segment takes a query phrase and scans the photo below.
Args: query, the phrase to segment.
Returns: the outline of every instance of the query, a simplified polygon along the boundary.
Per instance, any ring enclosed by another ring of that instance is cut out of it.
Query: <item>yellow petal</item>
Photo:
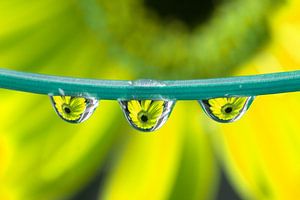
[[[60,106],[65,103],[61,96],[53,96],[53,97],[55,104],[58,104],[56,105]]]
[[[115,165],[100,195],[99,199],[110,200],[131,199],[129,200],[153,199],[157,200],[170,199],[183,199],[192,196],[192,199],[205,200],[210,199],[215,187],[216,175],[217,170],[213,156],[212,150],[208,141],[208,135],[203,133],[203,130],[199,124],[194,122],[200,122],[198,113],[192,112],[195,108],[186,106],[179,104],[174,111],[173,116],[166,125],[156,132],[151,134],[141,134],[133,130],[131,131],[129,143],[124,148],[119,160]],[[187,116],[184,121],[182,119],[183,114]],[[186,115],[187,110],[192,115]]]
[[[62,98],[65,103],[69,105],[72,97],[70,96],[63,96]]]
[[[130,100],[128,103],[128,108],[129,112],[135,115],[137,115],[141,110],[141,106],[139,102],[140,101],[134,100]]]
[[[243,196],[244,199],[277,199],[292,200],[297,199],[300,195],[300,159],[299,155],[300,149],[300,136],[299,132],[300,128],[299,118],[300,108],[299,104],[300,100],[299,92],[283,94],[262,96],[256,99],[255,103],[251,107],[246,115],[240,120],[229,126],[223,125],[219,125],[222,131],[214,133],[216,145],[225,161],[226,170],[235,186]],[[287,5],[277,18],[273,20],[272,44],[244,67],[240,74],[254,74],[284,71],[299,69],[300,63],[299,55],[296,49],[300,39],[300,28],[299,1],[288,1]]]
[[[147,111],[148,110],[150,105],[152,102],[152,100],[142,100],[141,103],[141,109]]]
[[[157,116],[155,117],[152,118],[156,118],[159,115],[161,115],[163,111],[163,109],[164,101],[153,101],[148,111],[151,116]]]

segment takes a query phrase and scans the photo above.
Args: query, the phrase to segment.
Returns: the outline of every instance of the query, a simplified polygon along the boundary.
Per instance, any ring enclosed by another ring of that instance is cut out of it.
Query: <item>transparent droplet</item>
[[[165,84],[164,83],[157,80],[149,79],[141,79],[133,81],[130,83],[134,86],[142,86],[146,87],[153,86],[165,86]]]
[[[233,122],[241,118],[245,113],[253,101],[255,97],[222,97],[220,98],[215,98],[204,100],[200,100],[199,102],[202,107],[207,115],[213,119],[218,122],[226,123]]]
[[[56,112],[62,119],[68,122],[73,123],[80,123],[88,119],[93,113],[97,107],[98,105],[98,100],[94,98],[79,97],[69,96],[50,96],[51,101]]]
[[[160,128],[167,120],[172,110],[175,103],[175,101],[165,100],[120,100],[119,102],[126,118],[131,125],[138,130],[146,132],[149,132],[154,131]]]

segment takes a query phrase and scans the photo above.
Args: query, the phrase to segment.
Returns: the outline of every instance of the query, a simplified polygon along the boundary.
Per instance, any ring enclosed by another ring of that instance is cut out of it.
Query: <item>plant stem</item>
[[[0,87],[2,88],[40,94],[51,95],[86,96],[91,96],[100,99],[114,100],[119,99],[161,99],[184,100],[196,100],[228,96],[253,96],[289,92],[300,91],[300,71],[283,72],[277,73],[257,75],[247,76],[241,76],[225,78],[190,80],[168,80],[162,81],[146,80],[130,81],[108,80],[102,80],[53,76],[38,74],[21,72],[4,69],[0,69]]]

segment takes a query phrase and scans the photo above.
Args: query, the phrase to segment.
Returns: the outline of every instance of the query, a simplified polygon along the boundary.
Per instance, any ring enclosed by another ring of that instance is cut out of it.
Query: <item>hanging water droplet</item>
[[[50,96],[51,101],[56,112],[62,119],[68,122],[73,123],[80,123],[88,119],[93,113],[97,107],[98,105],[98,100],[94,98],[79,97],[67,96]]]
[[[200,100],[199,102],[202,107],[208,116],[215,120],[215,121],[225,123],[233,122],[237,120],[242,117],[249,107],[253,101],[255,97],[223,97],[219,98],[214,98],[206,100]]]
[[[167,120],[171,112],[174,105],[175,105],[175,101],[165,100],[120,100],[119,102],[126,118],[131,125],[138,130],[146,132],[149,132],[154,131],[160,128]]]

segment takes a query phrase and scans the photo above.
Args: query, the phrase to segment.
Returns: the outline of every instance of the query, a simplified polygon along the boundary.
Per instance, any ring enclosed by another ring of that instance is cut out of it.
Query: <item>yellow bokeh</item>
[[[236,186],[245,199],[282,199],[289,200],[296,199],[300,195],[299,191],[300,183],[300,169],[299,148],[300,141],[299,132],[300,126],[298,116],[300,111],[299,102],[300,98],[299,93],[292,93],[288,94],[283,94],[263,96],[257,98],[244,118],[232,125],[226,125],[218,126],[217,132],[214,136],[217,144],[218,151],[223,160],[228,173]],[[262,51],[242,68],[236,74],[256,74],[294,70],[298,70],[300,65],[300,56],[297,52],[297,48],[300,41],[300,28],[299,1],[291,1],[285,5],[275,18],[271,18],[272,42]]]
[[[199,200],[222,199],[222,172],[224,170],[229,183],[241,199],[294,200],[300,195],[299,123],[299,93],[280,94],[257,97],[248,111],[239,121],[229,124],[218,124],[206,116],[197,101],[177,102],[169,119],[160,130],[150,133],[140,133],[127,123],[117,102],[100,100],[99,107],[89,120],[79,124],[69,124],[59,118],[54,111],[48,96],[12,91],[1,89],[0,96],[1,123],[0,130],[0,200],[48,200],[82,198],[92,198],[89,189],[96,186],[97,199],[118,200],[138,200],[142,199],[157,200]],[[284,1],[276,0],[245,0],[225,1],[214,10],[211,17],[191,31],[185,23],[179,20],[163,19],[152,10],[147,9],[141,0],[110,1],[106,0],[67,0],[63,1],[43,0],[12,0],[0,2],[0,67],[22,71],[67,76],[104,79],[127,80],[151,78],[160,79],[179,79],[244,75],[296,70],[300,67],[300,2],[296,0]],[[89,196],[80,196],[85,191]]]

